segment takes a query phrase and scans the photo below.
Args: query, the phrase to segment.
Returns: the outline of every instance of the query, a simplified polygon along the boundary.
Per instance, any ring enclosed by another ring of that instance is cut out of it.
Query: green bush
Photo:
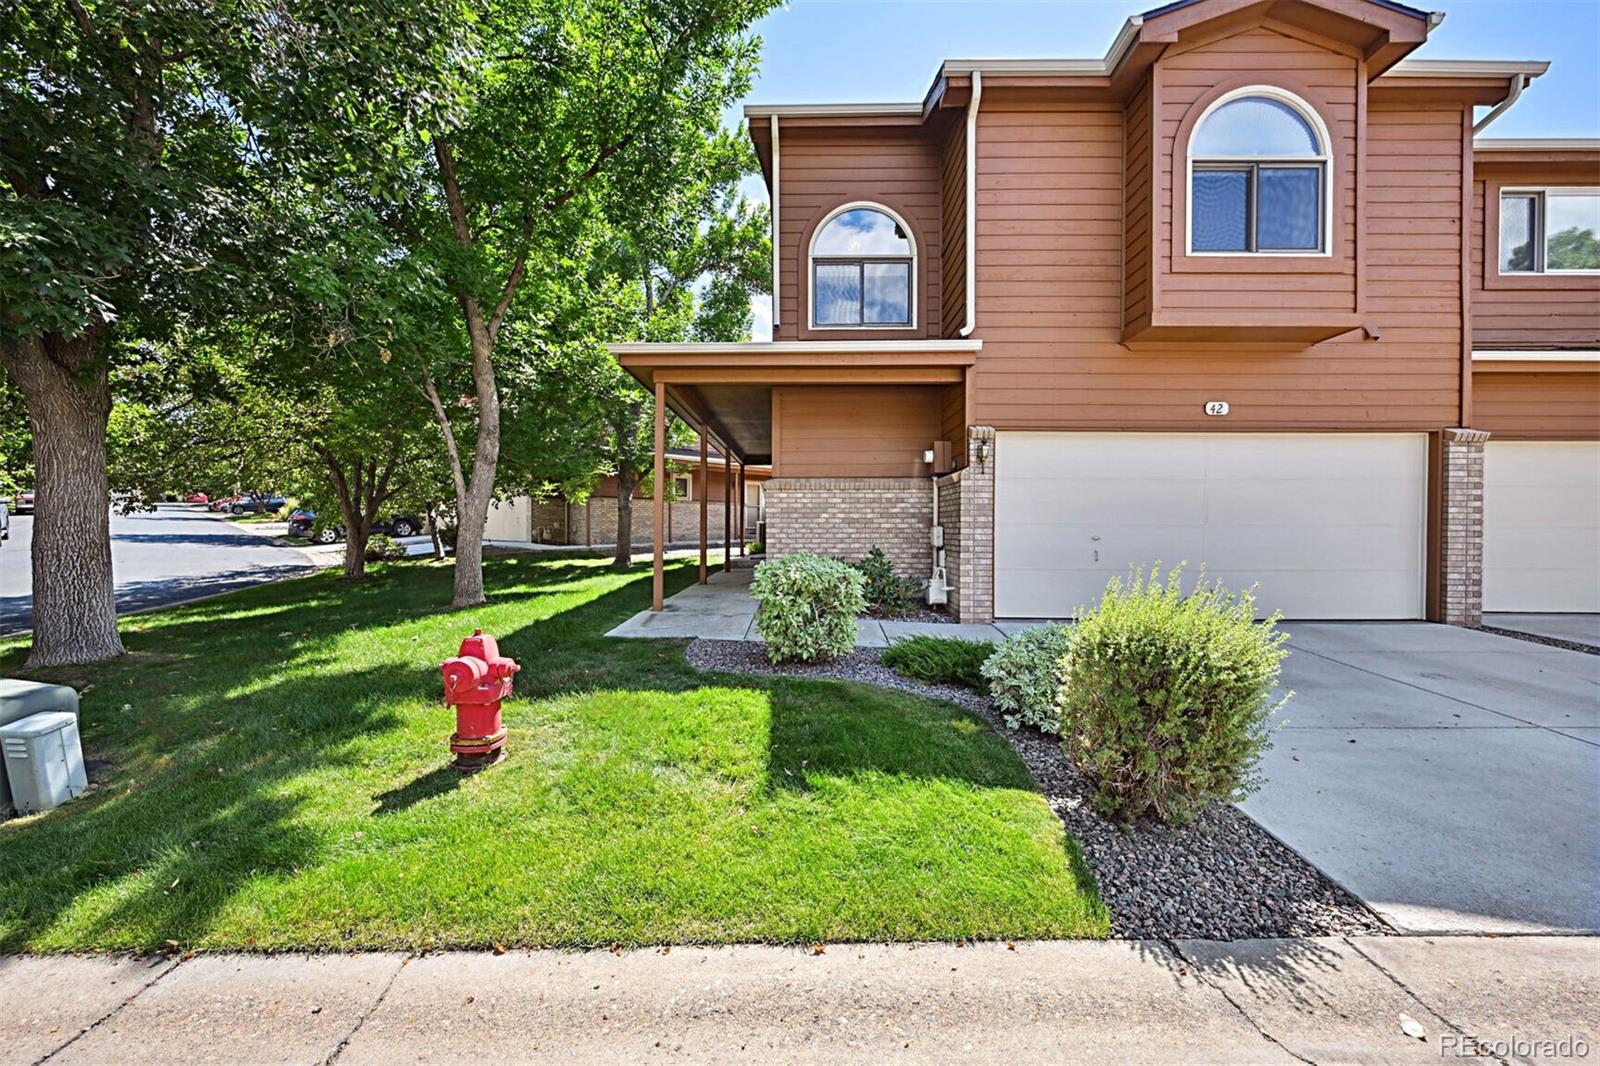
[[[764,553],[764,543],[758,539],[749,543],[747,550],[748,554],[755,555],[759,555]]]
[[[916,581],[898,576],[881,548],[874,545],[863,560],[851,564],[866,580],[864,591],[869,611],[874,615],[891,618],[901,617],[914,611],[920,587]]]
[[[993,649],[991,644],[954,638],[943,638],[919,635],[895,642],[882,655],[881,662],[905,677],[932,683],[957,683],[982,691],[988,686],[981,668]]]
[[[399,559],[404,558],[406,554],[405,549],[385,533],[374,533],[369,537],[365,549],[365,560],[371,562]]]
[[[1126,822],[1147,815],[1169,822],[1188,822],[1209,802],[1240,799],[1259,786],[1255,765],[1269,745],[1269,719],[1289,699],[1271,702],[1288,635],[1274,630],[1280,615],[1256,624],[1251,591],[1234,594],[1203,579],[1188,597],[1181,592],[1181,566],[1161,581],[1158,565],[1147,578],[1136,569],[1127,583],[1112,579],[1099,606],[1080,618],[1072,637],[1059,699],[1064,751],[1095,786],[1095,804],[1104,814]]]
[[[982,675],[987,678],[991,699],[1001,712],[1008,727],[1015,729],[1028,724],[1048,734],[1060,734],[1060,715],[1057,705],[1071,634],[1070,626],[1047,624],[1023,630],[1004,641],[982,665]]]
[[[769,659],[774,662],[796,661],[813,662],[847,653],[854,648],[857,635],[857,617],[865,610],[864,579],[856,570],[841,562],[807,552],[759,563],[750,589],[758,601],[754,625],[766,642]]]

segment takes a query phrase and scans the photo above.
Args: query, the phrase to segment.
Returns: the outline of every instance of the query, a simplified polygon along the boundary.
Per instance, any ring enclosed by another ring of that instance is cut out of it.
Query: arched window
[[[914,320],[915,244],[903,221],[884,207],[868,204],[848,204],[836,210],[815,230],[810,249],[813,328],[859,328],[910,327]]]
[[[1196,254],[1323,254],[1328,252],[1330,157],[1327,129],[1315,111],[1293,94],[1256,85],[1227,94],[1211,105],[1196,124],[1189,143],[1189,252]]]

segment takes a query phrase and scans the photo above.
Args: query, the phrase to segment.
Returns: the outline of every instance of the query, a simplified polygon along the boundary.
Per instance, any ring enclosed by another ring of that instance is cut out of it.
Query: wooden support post
[[[748,534],[748,530],[746,522],[746,498],[747,494],[745,461],[741,458],[739,466],[739,474],[737,487],[738,497],[738,553],[741,558],[746,557],[746,545]]]
[[[592,548],[592,495],[586,499],[584,520],[585,522],[585,533],[584,542],[586,548]]]
[[[708,494],[709,488],[708,465],[708,427],[703,424],[699,428],[699,474],[697,488],[699,500],[699,584],[703,585],[707,583]]]
[[[724,444],[724,560],[723,571],[731,570],[732,554],[732,472],[733,457],[730,452]]]
[[[663,512],[664,496],[662,485],[665,475],[664,452],[665,448],[666,403],[665,383],[657,381],[655,387],[654,468],[653,589],[652,610],[659,612],[664,609],[664,516]]]

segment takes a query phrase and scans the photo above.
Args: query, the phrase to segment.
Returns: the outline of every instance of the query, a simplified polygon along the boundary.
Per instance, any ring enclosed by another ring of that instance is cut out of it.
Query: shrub
[[[892,618],[904,616],[914,609],[920,586],[916,581],[898,576],[881,548],[874,545],[863,559],[851,565],[866,579],[864,592],[869,610],[875,615]]]
[[[368,540],[365,549],[365,558],[368,562],[372,562],[404,558],[406,554],[405,549],[390,537],[382,533],[373,533]]]
[[[857,637],[857,616],[865,610],[864,577],[844,563],[813,554],[800,553],[758,564],[750,590],[759,602],[754,625],[767,644],[768,655],[772,662],[796,661],[813,662],[852,651]]]
[[[1048,734],[1060,734],[1060,713],[1056,705],[1072,631],[1066,625],[1048,624],[1023,630],[1004,641],[982,665],[982,674],[987,679],[991,699],[1001,712],[1008,727],[1015,729],[1028,724]]]
[[[1148,814],[1167,822],[1188,822],[1209,802],[1241,799],[1260,785],[1255,766],[1268,745],[1268,720],[1289,699],[1271,702],[1288,635],[1274,630],[1278,614],[1260,624],[1253,621],[1254,603],[1250,590],[1235,595],[1202,579],[1191,596],[1181,594],[1181,566],[1161,580],[1158,565],[1147,578],[1135,569],[1126,585],[1113,578],[1099,606],[1080,618],[1072,637],[1059,699],[1064,750],[1095,787],[1095,805],[1105,814],[1126,822]]]
[[[881,662],[903,676],[924,682],[962,684],[983,692],[987,684],[981,668],[993,649],[989,643],[942,637],[914,636],[894,643],[882,654]]]
[[[764,553],[764,543],[758,539],[749,543],[747,549],[747,553],[751,555],[758,555]]]

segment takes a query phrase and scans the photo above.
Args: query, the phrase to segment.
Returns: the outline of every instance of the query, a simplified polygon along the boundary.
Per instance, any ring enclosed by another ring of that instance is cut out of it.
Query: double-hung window
[[[1330,153],[1327,136],[1309,106],[1287,94],[1254,87],[1222,98],[1198,121],[1189,143],[1190,194],[1188,216],[1190,254],[1250,255],[1322,254],[1328,251]]]
[[[1553,187],[1538,189],[1501,189],[1499,204],[1499,269],[1501,274],[1544,273],[1600,273],[1600,187]]]
[[[856,328],[911,327],[914,322],[915,248],[904,224],[886,209],[871,205],[848,205],[828,218],[818,229],[811,246],[812,326],[818,328]]]

